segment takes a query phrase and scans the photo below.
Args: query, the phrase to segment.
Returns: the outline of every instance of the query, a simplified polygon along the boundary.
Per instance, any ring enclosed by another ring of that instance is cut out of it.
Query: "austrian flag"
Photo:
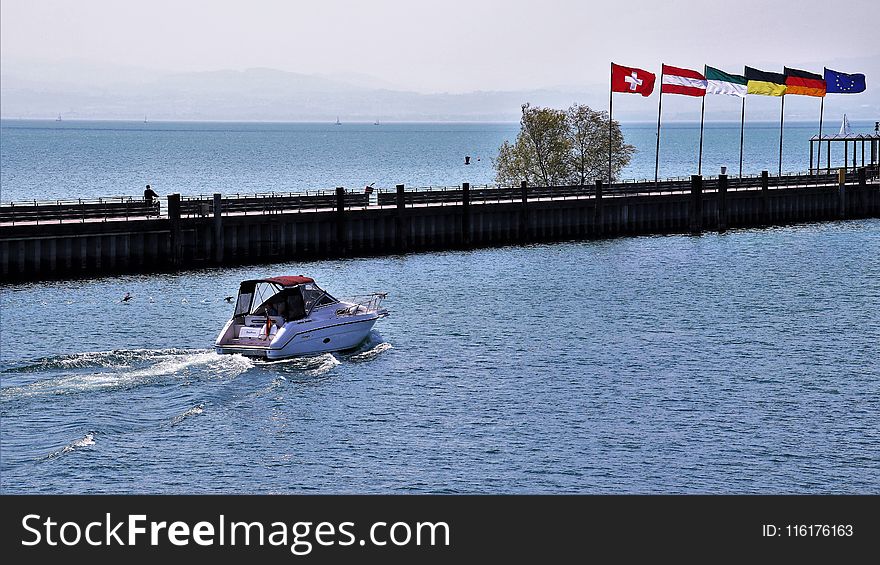
[[[661,93],[672,94],[677,94],[700,97],[705,96],[707,87],[707,80],[705,76],[699,72],[687,69],[670,66],[664,64],[662,67],[662,72]]]

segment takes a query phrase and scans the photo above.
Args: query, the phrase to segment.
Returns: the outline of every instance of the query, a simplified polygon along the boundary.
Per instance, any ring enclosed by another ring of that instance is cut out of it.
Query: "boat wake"
[[[1,370],[3,385],[0,391],[0,401],[31,397],[121,390],[144,386],[189,382],[209,378],[233,378],[252,369],[265,370],[298,377],[320,377],[327,374],[342,363],[355,363],[371,361],[393,347],[376,332],[371,332],[366,341],[354,350],[268,362],[255,360],[239,355],[219,354],[207,349],[137,349],[88,352],[46,357]],[[197,406],[191,410],[202,410],[205,406]]]
[[[286,374],[291,373],[307,377],[320,377],[343,363],[352,362],[366,362],[374,359],[385,351],[392,349],[392,344],[383,341],[378,332],[372,331],[364,342],[355,349],[342,352],[330,353],[304,357],[295,357],[281,360],[265,361],[257,361],[256,366],[279,371]]]
[[[347,358],[348,360],[354,362],[361,362],[373,360],[382,353],[393,348],[392,345],[386,342],[382,342],[377,344],[376,344],[369,349],[354,354]]]
[[[377,331],[372,330],[365,341],[360,346],[344,355],[344,360],[352,362],[361,362],[370,361],[378,357],[380,354],[393,348],[391,344],[383,340],[381,335]]]
[[[90,352],[42,358],[31,363],[6,369],[2,372],[4,384],[0,396],[2,400],[31,396],[72,394],[95,391],[124,389],[166,382],[170,379],[187,380],[195,375],[225,378],[232,378],[252,368],[253,361],[238,355],[219,355],[209,350],[171,349],[149,349],[117,350],[101,352]],[[35,373],[39,373],[40,377],[37,381],[28,379]]]
[[[89,432],[83,437],[69,444],[61,449],[51,453],[45,457],[47,459],[51,459],[77,450],[95,445],[94,434],[93,432]]]
[[[188,418],[200,415],[204,412],[205,405],[204,403],[200,403],[196,405],[179,415],[174,417],[171,422],[172,427],[179,424]]]
[[[319,355],[304,357],[296,357],[274,361],[266,361],[258,362],[258,366],[268,369],[275,370],[285,373],[294,373],[311,377],[315,377],[320,376],[328,372],[341,363],[337,357],[331,353],[327,353]]]

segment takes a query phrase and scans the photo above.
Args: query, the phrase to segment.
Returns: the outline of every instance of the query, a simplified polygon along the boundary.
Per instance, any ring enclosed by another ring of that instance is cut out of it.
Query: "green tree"
[[[591,184],[598,178],[608,182],[608,113],[595,111],[584,105],[574,105],[564,111],[550,108],[532,107],[526,103],[522,107],[521,129],[514,143],[504,142],[495,161],[496,181],[503,185],[514,185],[525,179],[530,185],[546,186]],[[611,127],[612,160],[612,175],[615,179],[629,162],[635,150],[633,146],[625,144],[618,122],[613,121]]]

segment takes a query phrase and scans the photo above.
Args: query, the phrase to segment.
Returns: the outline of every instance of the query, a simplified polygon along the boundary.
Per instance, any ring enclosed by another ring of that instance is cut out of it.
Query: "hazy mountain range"
[[[172,73],[125,67],[96,66],[81,62],[29,64],[3,61],[0,71],[0,115],[5,118],[54,118],[59,114],[68,119],[193,120],[288,121],[385,121],[518,121],[522,103],[563,108],[577,101],[598,109],[608,109],[607,84],[587,84],[517,91],[477,91],[465,93],[418,93],[364,74],[312,75],[262,68],[180,73]],[[836,96],[830,119],[838,119],[838,111],[846,111],[852,119],[880,120],[880,96],[869,75],[869,91],[859,95]],[[656,95],[647,101],[637,96],[617,95],[614,104],[616,119],[635,121],[656,119]],[[664,121],[699,120],[699,103],[690,97],[664,96]],[[708,120],[740,120],[739,101],[725,97],[715,97],[707,107]],[[805,97],[788,97],[802,99],[786,103],[786,119],[815,119],[818,115],[818,100]],[[765,97],[749,97],[749,120],[778,120],[778,103],[775,99],[751,100]]]

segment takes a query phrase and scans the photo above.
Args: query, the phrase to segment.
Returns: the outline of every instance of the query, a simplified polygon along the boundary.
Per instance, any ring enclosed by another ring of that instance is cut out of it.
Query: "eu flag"
[[[825,68],[824,71],[824,77],[827,87],[826,93],[859,93],[866,90],[865,74],[849,74],[835,71]]]

